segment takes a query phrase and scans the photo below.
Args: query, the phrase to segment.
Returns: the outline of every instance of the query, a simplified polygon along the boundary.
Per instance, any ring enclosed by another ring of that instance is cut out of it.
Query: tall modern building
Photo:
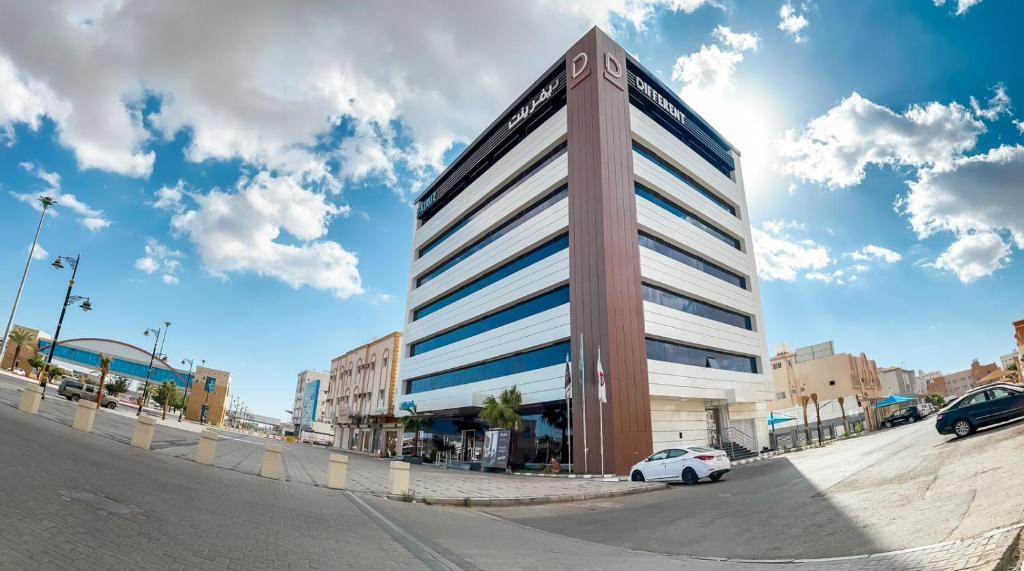
[[[524,426],[513,446],[513,463],[567,460],[564,382],[567,359],[571,356],[575,390],[572,402],[573,463],[578,471],[622,473],[656,449],[681,445],[718,444],[744,434],[748,440],[767,446],[766,405],[771,398],[765,334],[739,152],[652,74],[596,27],[579,40],[507,109],[418,197],[398,401],[436,416],[425,442],[470,460],[478,454],[484,424],[476,417],[486,397],[515,385],[523,395]],[[598,403],[597,356],[608,384],[606,404]]]
[[[326,397],[329,381],[329,376],[327,372],[311,370],[304,370],[298,374],[292,410],[292,426],[296,434],[301,434],[301,430],[312,430],[314,422],[323,422]]]

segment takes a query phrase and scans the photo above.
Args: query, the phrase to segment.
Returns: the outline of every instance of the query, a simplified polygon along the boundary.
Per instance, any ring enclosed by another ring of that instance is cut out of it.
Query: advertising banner
[[[482,465],[484,469],[490,468],[503,470],[508,467],[511,430],[489,430],[485,432]]]

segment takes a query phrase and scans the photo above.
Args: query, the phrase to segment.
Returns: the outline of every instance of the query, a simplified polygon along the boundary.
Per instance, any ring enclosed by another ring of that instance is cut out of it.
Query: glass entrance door
[[[706,418],[708,438],[708,445],[716,448],[720,448],[722,444],[722,440],[721,435],[722,431],[721,426],[721,416],[718,408],[706,408]]]

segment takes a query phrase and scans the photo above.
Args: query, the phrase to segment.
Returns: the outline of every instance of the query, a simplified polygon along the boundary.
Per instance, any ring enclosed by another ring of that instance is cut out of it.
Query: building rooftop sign
[[[627,64],[627,82],[629,87],[631,103],[643,111],[707,160],[721,172],[730,177],[735,169],[735,160],[731,153],[732,147],[709,125],[639,64],[631,60]]]
[[[494,123],[477,139],[470,144],[463,152],[418,198],[416,204],[416,217],[425,221],[484,172],[514,146],[514,139],[524,137],[566,103],[566,74],[563,62],[559,60],[540,81],[532,86]]]
[[[825,357],[831,356],[835,354],[833,341],[830,340],[825,342],[796,349],[796,362],[803,362]]]

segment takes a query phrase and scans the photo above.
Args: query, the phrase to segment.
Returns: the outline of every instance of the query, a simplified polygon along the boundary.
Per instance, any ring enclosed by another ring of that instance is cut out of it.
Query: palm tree
[[[817,393],[812,393],[810,397],[814,404],[816,411],[816,421],[818,437],[818,443],[821,444],[822,440],[822,436],[820,416],[820,404]]]
[[[407,409],[408,415],[399,418],[399,422],[403,425],[404,432],[414,431],[413,452],[412,456],[418,456],[419,448],[420,433],[423,428],[429,428],[432,422],[431,417],[424,413],[419,413],[414,405]]]
[[[14,347],[14,353],[11,368],[12,370],[18,366],[18,360],[20,353],[23,348],[30,348],[34,340],[33,334],[24,328],[16,328],[8,334],[10,342]]]
[[[99,407],[103,407],[103,394],[105,381],[106,377],[109,372],[112,361],[112,357],[101,353],[99,356],[100,374],[97,393],[98,397],[97,403]]]
[[[799,398],[803,411],[803,416],[805,427],[805,433],[808,444],[810,444],[811,438],[808,421],[807,406],[810,401],[809,397],[805,395],[801,395]]]
[[[115,381],[106,385],[105,388],[106,392],[113,397],[116,397],[127,392],[129,383],[128,379],[124,377],[118,377]]]
[[[32,374],[38,379],[43,370],[45,366],[45,361],[43,357],[39,354],[35,354],[28,359],[28,363],[32,370]]]
[[[173,403],[177,396],[177,388],[174,382],[168,381],[159,386],[152,396],[153,400],[162,406],[162,420],[166,420],[167,409],[169,405]]]
[[[844,434],[848,434],[849,430],[847,423],[845,412],[844,404],[845,400],[841,395],[837,400],[839,406],[841,410],[842,419],[844,427]]]
[[[497,399],[491,394],[484,400],[483,407],[478,415],[487,423],[490,428],[505,429],[511,430],[509,452],[510,461],[516,438],[516,431],[521,430],[523,423],[518,411],[522,403],[522,394],[514,385],[503,390]]]

